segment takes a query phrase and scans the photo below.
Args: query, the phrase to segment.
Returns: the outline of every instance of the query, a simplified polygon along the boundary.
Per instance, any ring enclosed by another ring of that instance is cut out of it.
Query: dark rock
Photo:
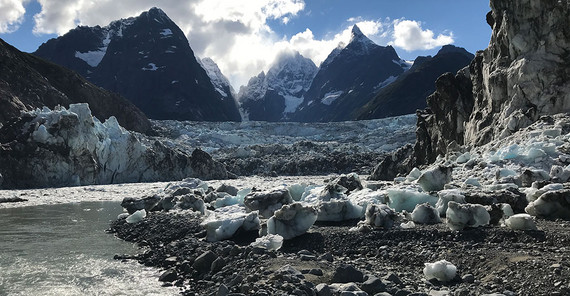
[[[348,194],[353,191],[362,190],[363,188],[362,184],[357,174],[352,174],[344,175],[344,174],[340,176],[331,181],[330,184],[343,186],[343,187],[347,189],[347,194]]]
[[[385,292],[386,290],[386,284],[382,282],[383,281],[375,277],[371,277],[365,281],[360,287],[361,289],[371,295],[375,295],[376,293]]]
[[[137,198],[129,197],[125,197],[121,203],[121,207],[125,208],[130,215],[139,210],[144,209],[148,212],[152,210],[161,200],[157,195],[152,195],[154,196],[150,196],[143,198]]]
[[[202,254],[198,257],[196,259],[193,265],[193,268],[200,273],[203,274],[210,272],[211,268],[213,262],[218,258],[216,254],[211,251],[207,251]]]
[[[384,279],[391,282],[400,285],[398,284],[402,284],[402,282],[400,278],[394,273],[389,273]]]
[[[469,78],[460,71],[455,75],[451,73],[442,74],[436,81],[436,91],[427,98],[427,109],[417,112],[418,118],[416,133],[416,143],[414,147],[414,161],[416,165],[433,163],[438,155],[443,155],[448,152],[447,148],[450,143],[454,142],[460,145],[464,145],[464,126],[460,123],[469,119],[472,112],[473,106],[472,84]]]
[[[177,280],[178,276],[176,269],[172,268],[170,268],[161,274],[159,278],[159,281],[164,282],[172,282],[176,280]]]
[[[412,158],[411,157],[413,153],[413,147],[411,144],[407,144],[388,155],[375,167],[369,178],[370,180],[374,180],[391,181],[396,177],[401,174],[406,174],[413,169],[413,163],[411,162]]]
[[[462,281],[468,283],[474,283],[475,279],[474,275],[472,274],[464,274],[466,275],[462,276]]]
[[[213,274],[218,272],[222,270],[226,265],[226,260],[222,257],[218,257],[217,259],[212,262],[211,269],[211,273]]]
[[[331,281],[334,283],[339,283],[360,282],[364,282],[364,274],[359,270],[358,270],[351,265],[346,264],[342,264],[337,268],[333,274]]]
[[[216,190],[216,192],[224,192],[229,194],[233,196],[236,196],[238,192],[238,189],[235,187],[230,185],[222,184]]]

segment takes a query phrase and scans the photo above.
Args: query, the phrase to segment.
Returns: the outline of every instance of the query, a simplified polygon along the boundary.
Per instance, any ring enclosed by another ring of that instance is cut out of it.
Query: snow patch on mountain
[[[231,92],[231,95],[233,95],[234,91],[229,81],[225,75],[221,71],[218,66],[211,58],[206,57],[202,59],[196,58],[198,62],[206,72],[210,78],[215,89],[219,94],[227,98],[230,94],[223,90],[228,88]]]
[[[76,51],[75,56],[75,57],[80,59],[84,61],[89,65],[92,67],[96,67],[99,65],[106,53],[106,47],[104,47],[99,50],[95,51],[90,51],[83,53]]]
[[[321,104],[322,103],[326,105],[330,105],[344,93],[343,91],[331,91],[333,92],[326,93],[321,100]]]
[[[285,108],[284,113],[291,113],[295,112],[295,111],[299,105],[303,102],[304,98],[305,97],[298,97],[287,95],[282,96],[285,98]]]
[[[390,76],[385,80],[378,84],[374,89],[376,91],[381,89],[389,85],[394,82],[397,78],[399,76]]]
[[[161,35],[165,37],[170,36],[173,34],[171,29],[163,29],[160,33]]]

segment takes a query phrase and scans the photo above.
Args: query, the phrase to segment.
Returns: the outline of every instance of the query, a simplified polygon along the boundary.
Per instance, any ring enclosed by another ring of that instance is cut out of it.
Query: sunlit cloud
[[[434,32],[428,29],[423,29],[420,22],[409,20],[397,20],[394,24],[393,40],[392,42],[394,46],[401,48],[407,51],[422,50],[427,50],[453,43],[454,42],[453,33],[448,33],[447,35],[439,34],[436,38]]]
[[[19,27],[23,20],[25,12],[24,4],[29,1],[13,0],[0,0],[0,33],[10,33],[16,31]]]

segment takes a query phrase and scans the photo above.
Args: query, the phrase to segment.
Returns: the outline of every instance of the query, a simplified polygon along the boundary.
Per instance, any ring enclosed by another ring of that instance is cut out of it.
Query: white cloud
[[[29,1],[15,0],[0,0],[0,33],[10,33],[16,31],[19,27],[23,20],[25,12],[24,4]]]
[[[439,34],[435,39],[433,31],[426,29],[427,30],[422,29],[420,22],[409,20],[398,20],[394,22],[393,43],[394,46],[401,48],[407,51],[422,50],[427,50],[453,43],[454,41],[452,32],[447,35]]]

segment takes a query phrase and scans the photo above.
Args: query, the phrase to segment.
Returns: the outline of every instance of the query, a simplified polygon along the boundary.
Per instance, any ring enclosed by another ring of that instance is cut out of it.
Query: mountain
[[[287,120],[290,114],[295,111],[297,107],[303,100],[303,96],[311,84],[311,82],[317,71],[315,64],[309,59],[304,57],[297,52],[292,53],[284,53],[277,57],[276,60],[266,74],[262,72],[257,76],[250,79],[247,86],[242,87],[238,95],[239,100],[242,110],[248,116],[249,120],[260,121],[280,121]]]
[[[450,72],[454,73],[468,65],[473,60],[474,55],[462,48],[451,45],[446,45],[433,57],[418,57],[411,68],[377,93],[374,98],[361,108],[355,111],[354,118],[361,119],[373,119],[414,113],[418,109],[424,109],[426,106],[426,98],[435,91],[435,82],[438,77],[446,72]]]
[[[151,118],[162,119],[220,121],[241,121],[236,101],[216,90],[209,76],[196,59],[183,32],[163,11],[157,8],[153,8],[137,17],[115,21],[105,27],[89,27],[81,26],[56,39],[52,39],[41,45],[34,54],[74,70],[95,84],[111,91],[119,93],[131,101]]]
[[[116,94],[107,91],[92,84],[76,73],[60,66],[44,60],[33,55],[21,52],[0,39],[0,127],[12,119],[19,116],[22,111],[29,111],[46,106],[52,109],[59,105],[66,107],[73,103],[88,103],[95,117],[103,121],[111,116],[115,116],[120,124],[127,129],[144,133],[150,132],[151,128],[150,122],[142,112],[130,102]]]
[[[377,45],[363,34],[355,24],[352,30],[352,38],[346,46],[341,45],[333,51],[321,65],[310,87],[304,95],[304,100],[290,119],[295,121],[308,122],[318,122],[350,120],[353,112],[368,102],[378,90],[391,82],[409,67],[407,63],[399,58],[393,47],[389,46],[385,47]]]
[[[197,60],[202,67],[206,72],[210,79],[216,91],[226,99],[235,100],[236,95],[234,90],[226,76],[222,73],[217,64],[210,58],[207,57],[202,59],[197,58]]]

